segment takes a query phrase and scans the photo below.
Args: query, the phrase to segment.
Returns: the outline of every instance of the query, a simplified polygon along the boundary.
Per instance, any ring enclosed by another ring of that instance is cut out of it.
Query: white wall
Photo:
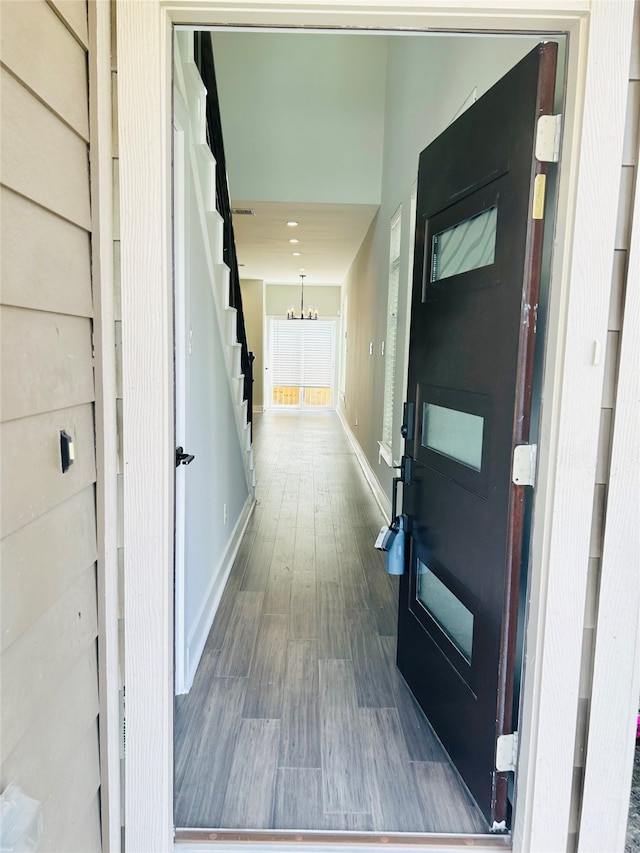
[[[379,201],[382,166],[386,55],[387,39],[383,36],[294,33],[241,33],[219,32],[213,34],[214,55],[225,137],[225,151],[232,198],[247,200],[375,204]]]
[[[183,690],[190,687],[230,567],[228,550],[248,497],[248,491],[233,399],[228,374],[214,291],[217,286],[214,265],[221,260],[221,245],[210,245],[203,200],[202,171],[198,172],[197,146],[193,142],[191,125],[198,92],[191,92],[193,80],[185,73],[192,115],[183,120],[185,162],[183,169],[176,165],[176,175],[183,175],[184,187],[176,180],[176,211],[184,209],[184,254],[176,254],[176,288],[185,287],[184,328],[175,341],[184,345],[185,381],[184,385],[185,411],[183,438],[180,431],[181,412],[176,413],[176,439],[195,459],[191,464],[177,469],[175,478],[184,478],[184,576],[175,580],[182,587],[182,612],[176,616],[176,647],[185,676]],[[179,108],[180,97],[176,93],[176,116],[185,115]],[[182,637],[178,633],[182,624]]]

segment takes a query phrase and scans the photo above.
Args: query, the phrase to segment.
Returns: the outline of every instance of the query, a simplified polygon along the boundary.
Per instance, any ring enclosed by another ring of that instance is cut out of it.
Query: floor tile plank
[[[365,751],[361,721],[355,701],[355,677],[351,662],[343,660],[320,660],[319,665],[321,742],[323,787],[323,806],[325,812],[357,812],[371,813],[373,803],[364,755]]]
[[[358,705],[362,707],[379,708],[395,708],[396,699],[389,674],[386,658],[376,628],[375,617],[371,611],[355,609],[349,612],[347,620],[352,658],[356,680],[356,690]]]
[[[315,538],[315,565],[317,578],[319,582],[332,583],[340,583],[340,569],[339,567],[334,533],[333,528],[329,534],[317,534]]]
[[[363,709],[358,712],[363,720],[365,753],[364,758],[371,789],[374,819],[377,825],[383,826],[390,831],[404,832],[409,831],[426,831],[426,822],[416,794],[413,776],[407,772],[409,759],[396,709]]]
[[[342,591],[339,584],[333,583],[317,583],[318,644],[318,654],[320,658],[351,659],[351,649],[347,625],[347,620]]]
[[[260,592],[245,592],[241,591],[237,593],[229,626],[225,634],[223,645],[214,662],[213,673],[216,677],[225,676],[248,676],[250,667],[264,594]]]
[[[486,833],[489,829],[483,816],[475,804],[454,768],[447,763],[417,762],[412,765],[415,781],[415,788],[423,813],[426,817],[426,832]]]
[[[265,539],[259,531],[255,538],[254,543],[249,556],[240,587],[241,591],[264,592],[267,583],[269,567],[271,563],[275,540]]]
[[[280,750],[278,763],[280,767],[299,768],[320,768],[321,762],[319,719],[319,675],[317,651],[317,643],[313,640],[290,640],[287,645],[287,655],[281,718],[282,722]]]
[[[277,772],[273,824],[279,829],[316,829],[324,823],[321,801],[321,771],[317,768],[286,768],[279,768]]]
[[[221,819],[221,826],[243,829],[272,828],[277,755],[280,736],[280,721],[264,719],[243,719],[240,724],[236,745],[228,775]]]
[[[263,615],[258,629],[253,657],[252,659],[242,716],[248,718],[279,719],[281,714],[285,667],[288,626],[288,614],[286,615]]]
[[[291,585],[289,636],[293,639],[314,639],[318,636],[317,617],[317,589],[315,572],[300,572],[293,575]]]
[[[191,711],[188,724],[175,744],[176,794],[174,816],[176,826],[189,827],[212,827],[221,826],[223,804],[226,793],[226,783],[236,745],[247,683],[245,678],[225,678],[219,680],[213,679],[206,700],[195,708],[187,706],[190,696],[186,696],[183,714]]]

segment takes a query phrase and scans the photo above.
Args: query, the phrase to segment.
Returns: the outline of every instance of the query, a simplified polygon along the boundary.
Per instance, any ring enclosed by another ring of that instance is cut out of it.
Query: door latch
[[[176,448],[175,457],[175,463],[176,467],[183,465],[189,465],[193,461],[195,457],[193,454],[189,454],[185,452],[182,446]]]

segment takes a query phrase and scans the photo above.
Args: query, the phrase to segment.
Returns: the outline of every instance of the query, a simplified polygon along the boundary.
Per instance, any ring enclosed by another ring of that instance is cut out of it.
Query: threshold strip
[[[379,846],[388,850],[398,847],[417,848],[447,848],[452,849],[511,850],[511,833],[497,834],[386,833],[366,832],[341,832],[282,830],[244,830],[175,828],[174,843],[187,844],[192,843],[216,845],[234,843],[274,845],[304,845],[358,845],[372,847]]]

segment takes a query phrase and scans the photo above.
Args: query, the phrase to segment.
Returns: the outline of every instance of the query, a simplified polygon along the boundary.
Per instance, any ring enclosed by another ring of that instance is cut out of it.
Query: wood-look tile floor
[[[486,833],[487,826],[395,667],[397,584],[385,573],[383,556],[372,547],[383,518],[335,412],[267,413],[256,418],[254,440],[259,499],[229,578],[190,693],[175,700],[175,822],[177,827]]]

